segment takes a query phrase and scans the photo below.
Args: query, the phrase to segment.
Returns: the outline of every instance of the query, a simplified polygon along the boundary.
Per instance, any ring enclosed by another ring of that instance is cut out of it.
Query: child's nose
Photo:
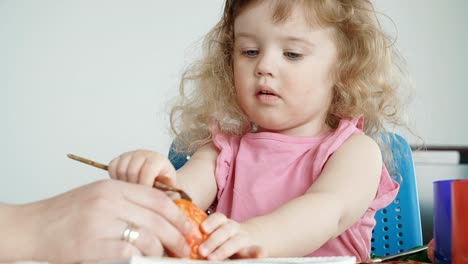
[[[275,75],[274,68],[273,58],[267,56],[264,56],[260,57],[257,63],[257,65],[255,69],[255,74],[257,77],[261,77],[266,76],[272,77]]]
[[[273,77],[273,75],[270,71],[258,70],[256,71],[256,75],[257,77],[268,76]]]

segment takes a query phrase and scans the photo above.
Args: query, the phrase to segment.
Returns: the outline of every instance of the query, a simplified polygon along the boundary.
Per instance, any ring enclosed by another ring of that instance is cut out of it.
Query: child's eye
[[[284,52],[284,54],[283,52],[284,56],[288,57],[287,58],[295,60],[295,59],[299,59],[303,57],[303,55],[298,53],[292,52]]]
[[[241,54],[247,57],[254,57],[258,55],[259,51],[257,50],[243,50]]]

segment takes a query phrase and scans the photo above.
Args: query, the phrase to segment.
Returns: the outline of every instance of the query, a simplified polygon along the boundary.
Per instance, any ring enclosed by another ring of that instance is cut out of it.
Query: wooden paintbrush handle
[[[157,179],[155,179],[155,183],[154,181],[153,187],[158,189],[164,191],[176,192],[180,194],[181,198],[186,200],[193,201],[192,200],[189,195],[182,190],[162,182]],[[104,164],[90,160],[90,159],[85,158],[72,154],[67,154],[67,157],[74,160],[81,162],[88,165],[108,171],[108,166]]]

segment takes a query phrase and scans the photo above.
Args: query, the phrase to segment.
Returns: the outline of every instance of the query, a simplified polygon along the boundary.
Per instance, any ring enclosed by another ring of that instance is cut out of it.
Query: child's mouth
[[[274,103],[278,100],[279,100],[279,96],[276,94],[270,91],[259,91],[256,95],[257,98],[261,103],[270,105]]]
[[[269,91],[261,91],[257,94],[260,95],[271,95],[275,96],[277,95]]]

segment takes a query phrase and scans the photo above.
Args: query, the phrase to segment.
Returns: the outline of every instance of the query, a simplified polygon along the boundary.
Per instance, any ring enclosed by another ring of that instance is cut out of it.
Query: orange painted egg
[[[207,259],[200,255],[198,249],[200,244],[208,238],[208,235],[203,232],[200,227],[200,224],[207,218],[207,214],[201,209],[190,201],[183,199],[173,200],[176,204],[184,213],[188,218],[192,224],[192,229],[190,233],[186,235],[185,239],[190,247],[191,251],[189,258],[192,259]],[[175,255],[168,251],[168,256],[172,257],[176,257]]]

